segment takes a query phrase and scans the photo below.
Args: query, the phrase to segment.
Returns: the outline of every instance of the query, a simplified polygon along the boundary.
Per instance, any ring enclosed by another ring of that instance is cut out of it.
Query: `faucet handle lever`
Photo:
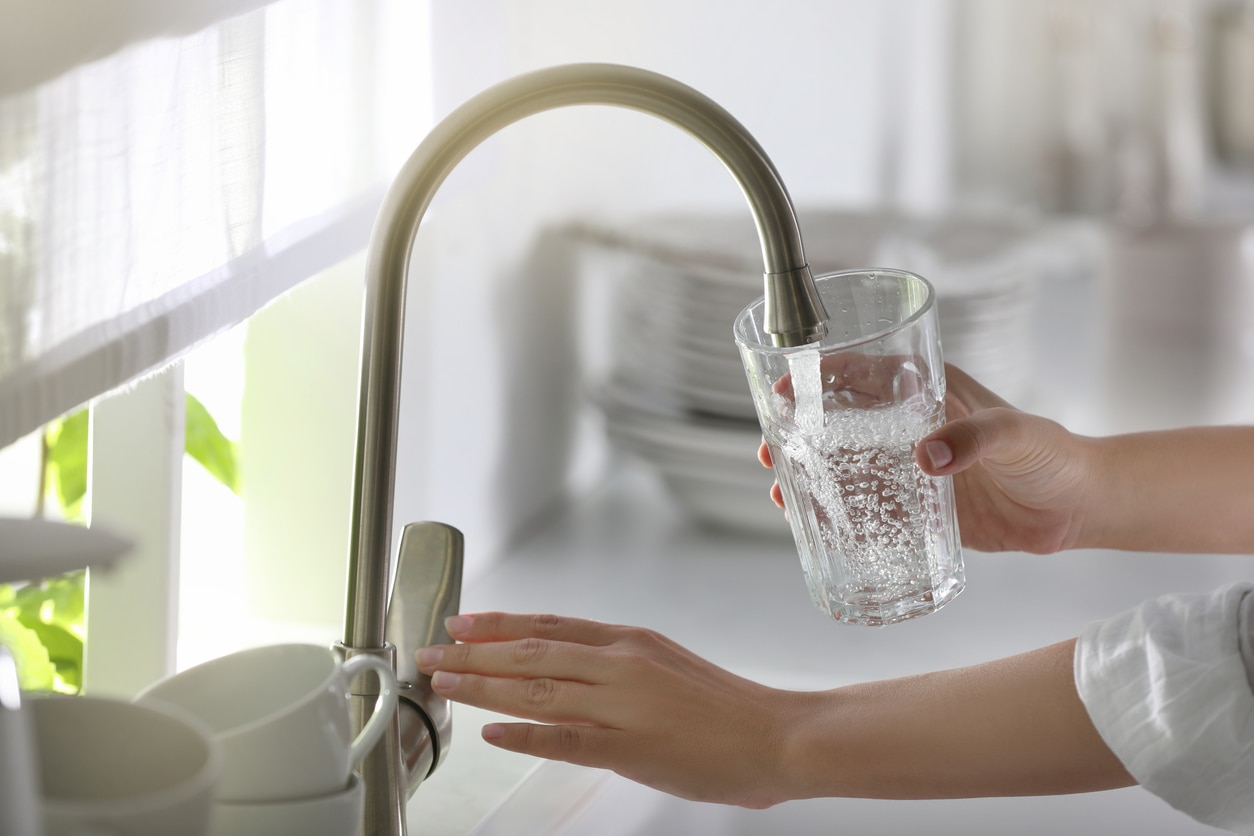
[[[402,533],[397,566],[385,627],[388,642],[396,647],[396,667],[401,708],[399,735],[402,781],[405,791],[411,795],[425,778],[439,766],[451,746],[452,724],[449,702],[432,691],[429,677],[418,672],[415,656],[417,650],[428,645],[451,643],[443,622],[459,610],[463,567],[464,538],[459,530],[436,521],[407,524]]]
[[[444,626],[444,619],[457,613],[460,603],[464,542],[463,534],[455,528],[439,522],[417,522],[405,526],[401,539],[396,573],[386,619],[386,636],[398,648],[397,675],[399,682],[417,685],[422,678],[417,669],[414,655],[417,650],[431,644],[443,644],[452,642]]]

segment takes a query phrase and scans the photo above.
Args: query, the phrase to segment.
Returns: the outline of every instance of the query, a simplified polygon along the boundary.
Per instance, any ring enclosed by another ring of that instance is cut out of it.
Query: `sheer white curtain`
[[[430,78],[426,4],[397,0],[240,0],[183,4],[132,0],[110,7],[131,12],[100,20],[96,2],[0,0],[6,19],[0,57],[0,448],[61,414],[155,370],[245,318],[298,282],[365,246],[377,207],[392,174],[430,125]]]

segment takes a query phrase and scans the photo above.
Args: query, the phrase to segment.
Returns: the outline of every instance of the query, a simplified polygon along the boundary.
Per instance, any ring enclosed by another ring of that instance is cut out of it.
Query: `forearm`
[[[1095,463],[1081,540],[1076,545],[1142,551],[1208,553],[1254,553],[1254,427],[1206,427],[1121,435],[1092,440]]]
[[[973,667],[849,687],[800,696],[795,708],[802,717],[785,746],[787,794],[793,797],[845,796],[885,798],[934,798],[1053,794],[1114,788],[1135,783],[1096,732],[1075,689],[1073,669],[1074,640]]]

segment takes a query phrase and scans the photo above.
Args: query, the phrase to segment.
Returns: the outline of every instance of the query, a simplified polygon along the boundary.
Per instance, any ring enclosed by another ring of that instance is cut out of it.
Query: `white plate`
[[[650,407],[644,397],[632,398],[619,385],[610,384],[594,394],[593,400],[602,408],[608,422],[614,425],[615,430],[667,448],[682,449],[724,457],[739,458],[746,453],[751,460],[761,439],[760,428],[755,418],[734,419],[697,416]]]
[[[79,569],[109,567],[133,547],[128,539],[99,527],[88,528],[77,525],[34,518],[0,518],[0,582],[26,581],[55,576]]]

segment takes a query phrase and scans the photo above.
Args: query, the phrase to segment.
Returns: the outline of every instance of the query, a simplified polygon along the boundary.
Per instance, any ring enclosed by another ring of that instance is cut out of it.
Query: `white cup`
[[[210,836],[356,836],[360,827],[364,803],[364,784],[357,775],[352,775],[347,789],[337,793],[311,798],[272,802],[216,802],[213,807]]]
[[[253,648],[215,659],[153,684],[135,699],[140,704],[168,704],[193,715],[208,726],[222,750],[223,769],[217,795],[218,801],[277,801],[331,795],[346,790],[350,775],[383,734],[395,713],[397,695],[395,674],[387,660],[362,654],[342,662],[327,648],[304,643]],[[350,686],[354,678],[369,670],[379,675],[379,698],[372,716],[355,739],[352,733],[350,713]]]
[[[46,836],[201,836],[207,832],[211,806],[222,763],[219,750],[205,725],[166,707],[136,705],[120,700],[83,696],[29,696],[25,708],[32,718],[41,789],[41,802]]]

